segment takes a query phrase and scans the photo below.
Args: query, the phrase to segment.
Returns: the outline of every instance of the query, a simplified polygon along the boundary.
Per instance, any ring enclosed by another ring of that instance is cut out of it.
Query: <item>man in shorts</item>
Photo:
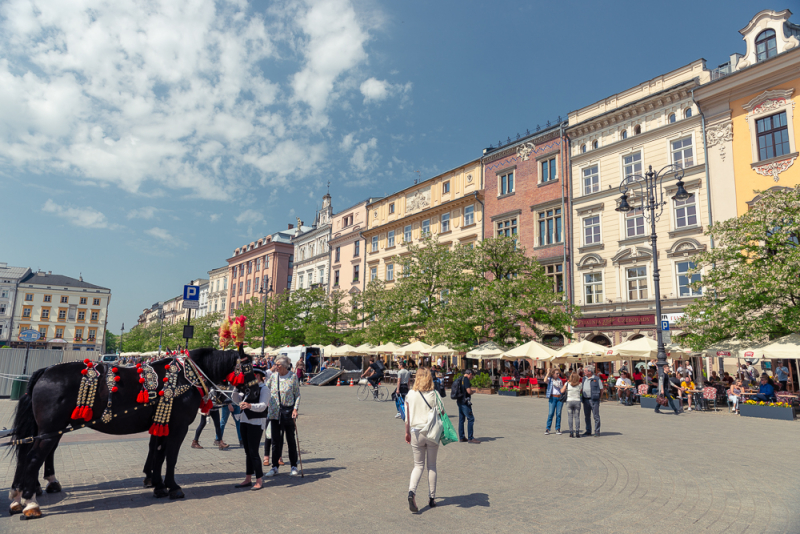
[[[378,383],[383,379],[384,375],[383,369],[384,369],[383,365],[375,361],[375,357],[370,357],[370,362],[367,370],[361,375],[361,379],[366,377],[368,381],[373,387],[377,387]]]

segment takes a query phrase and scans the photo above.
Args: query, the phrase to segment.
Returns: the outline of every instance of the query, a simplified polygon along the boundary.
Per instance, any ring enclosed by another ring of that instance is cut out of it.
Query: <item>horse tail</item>
[[[38,435],[38,426],[33,414],[32,397],[33,389],[38,381],[48,368],[43,368],[34,372],[29,380],[26,393],[20,399],[15,410],[12,439],[12,453],[19,458],[23,458],[31,444],[14,444],[14,441],[30,437],[34,437]]]

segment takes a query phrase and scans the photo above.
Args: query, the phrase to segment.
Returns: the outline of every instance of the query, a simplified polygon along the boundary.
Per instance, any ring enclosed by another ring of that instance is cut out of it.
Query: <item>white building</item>
[[[9,267],[7,263],[0,263],[0,346],[7,344],[13,339],[12,331],[13,327],[13,313],[18,284],[20,281],[31,273],[31,268],[15,267]]]
[[[199,307],[196,317],[203,317],[208,314],[209,294],[209,285],[211,285],[207,282],[200,286],[199,303]]]
[[[293,277],[291,291],[320,287],[327,293],[329,287],[330,265],[329,242],[331,234],[332,207],[330,194],[326,194],[323,198],[322,208],[317,212],[314,224],[309,228],[302,225],[302,221],[298,220],[298,226],[293,240],[294,250]]]

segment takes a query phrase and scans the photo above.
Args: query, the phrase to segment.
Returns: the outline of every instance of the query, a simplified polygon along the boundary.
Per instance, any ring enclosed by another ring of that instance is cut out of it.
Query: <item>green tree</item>
[[[765,191],[749,211],[741,216],[714,224],[707,233],[713,237],[716,248],[694,257],[695,268],[689,275],[702,273],[702,280],[691,284],[695,290],[702,290],[702,296],[686,308],[681,326],[687,333],[686,341],[694,350],[700,350],[718,341],[732,337],[754,342],[778,337],[800,330],[800,185],[792,189]]]
[[[107,330],[106,331],[105,348],[104,346],[105,353],[114,353],[118,347],[118,336]]]

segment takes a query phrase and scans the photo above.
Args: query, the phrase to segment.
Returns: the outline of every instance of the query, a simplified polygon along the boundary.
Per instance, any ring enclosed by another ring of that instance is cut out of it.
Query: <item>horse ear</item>
[[[243,344],[240,344],[238,347],[238,351],[240,359],[245,359],[247,355],[244,352]]]

